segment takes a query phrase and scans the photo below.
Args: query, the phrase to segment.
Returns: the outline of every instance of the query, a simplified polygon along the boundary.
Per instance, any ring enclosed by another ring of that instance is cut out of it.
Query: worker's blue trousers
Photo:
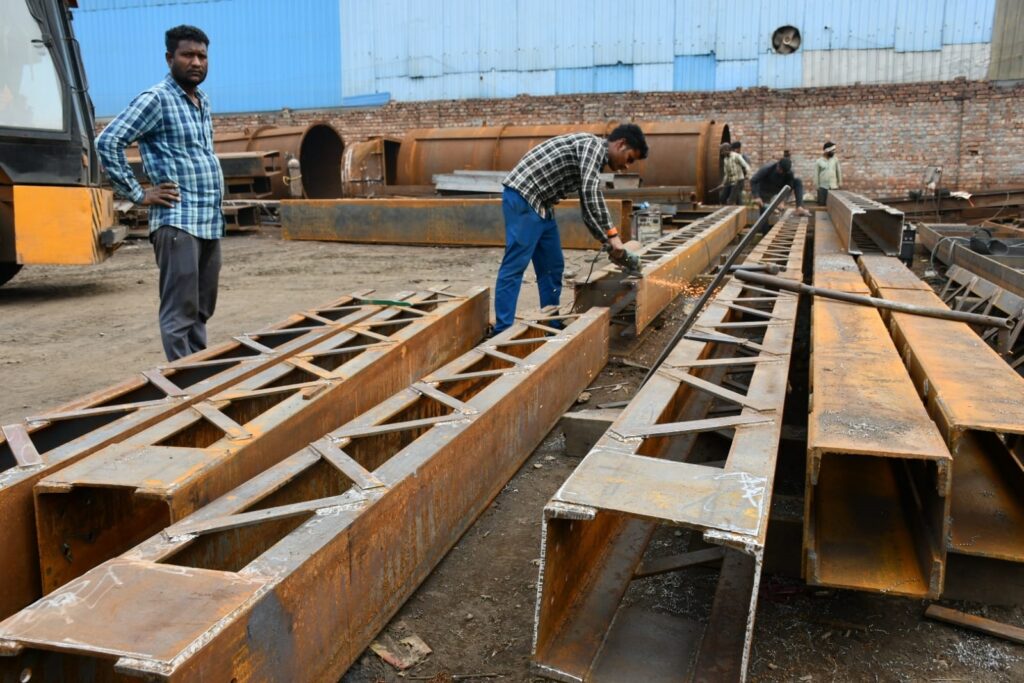
[[[502,202],[505,225],[506,245],[495,288],[495,308],[496,320],[494,331],[499,332],[513,325],[517,302],[524,273],[528,264],[532,261],[536,277],[541,308],[559,304],[564,266],[564,261],[557,224],[553,217],[541,218],[518,192],[509,188],[504,188]]]

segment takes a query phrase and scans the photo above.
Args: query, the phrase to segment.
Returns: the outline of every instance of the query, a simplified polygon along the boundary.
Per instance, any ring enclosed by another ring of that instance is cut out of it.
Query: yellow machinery
[[[0,0],[0,149],[0,285],[15,275],[24,264],[96,264],[106,259],[124,238],[124,230],[116,224],[112,191],[100,188],[100,168],[94,145],[94,116],[79,51],[71,29],[70,7],[78,5],[74,0]]]

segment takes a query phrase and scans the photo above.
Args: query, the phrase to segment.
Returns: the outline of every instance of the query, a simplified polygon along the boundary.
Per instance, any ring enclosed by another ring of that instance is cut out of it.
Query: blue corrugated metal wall
[[[72,16],[90,83],[90,91],[99,116],[112,115],[123,109],[136,94],[159,80],[166,74],[164,31],[183,22],[201,27],[210,37],[210,72],[203,88],[210,94],[215,110],[221,112],[335,106],[342,103],[341,25],[338,0],[211,0],[169,3],[165,0],[82,0]],[[351,94],[374,92],[376,82],[372,74],[364,81],[365,89]]]
[[[367,104],[380,101],[511,97],[519,94],[683,90],[727,90],[744,87],[794,88],[860,82],[899,82],[961,76],[985,77],[996,0],[804,0],[342,0],[81,0],[75,21],[99,114],[115,114],[132,96],[164,74],[162,32],[175,23],[194,23],[211,35],[211,74],[206,86],[218,112]],[[803,36],[799,51],[788,55],[775,54],[770,43],[775,28],[795,25]]]

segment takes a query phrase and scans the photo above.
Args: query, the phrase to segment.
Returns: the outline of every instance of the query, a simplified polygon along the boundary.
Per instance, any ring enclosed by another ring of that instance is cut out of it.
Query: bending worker
[[[761,167],[750,179],[751,193],[758,208],[763,208],[784,186],[789,185],[792,189],[795,202],[797,215],[805,216],[810,214],[803,207],[803,185],[801,179],[794,176],[790,157],[785,156],[777,161],[773,161]]]
[[[517,164],[504,180],[502,203],[505,225],[506,245],[495,288],[496,322],[492,332],[496,334],[513,325],[523,273],[532,260],[537,281],[541,308],[559,305],[564,261],[553,206],[571,192],[578,191],[584,223],[597,239],[612,251],[613,258],[622,257],[624,247],[617,230],[611,223],[610,214],[603,196],[599,174],[606,165],[614,172],[623,171],[636,161],[647,157],[648,147],[642,130],[636,124],[622,124],[615,128],[606,140],[585,132],[554,137],[533,148]]]

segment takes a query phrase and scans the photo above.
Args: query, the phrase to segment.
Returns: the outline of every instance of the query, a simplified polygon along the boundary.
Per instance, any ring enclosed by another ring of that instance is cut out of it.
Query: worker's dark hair
[[[739,141],[735,141],[731,143],[731,148],[734,150],[740,150],[743,144]]]
[[[167,52],[173,55],[181,41],[193,41],[209,46],[209,38],[202,30],[194,26],[188,25],[179,25],[166,31],[165,36],[165,43]]]
[[[791,171],[792,165],[791,159],[788,157],[784,157],[779,160],[778,165],[784,173],[788,173]]]
[[[638,153],[640,159],[645,159],[648,155],[648,146],[644,135],[640,127],[635,124],[628,123],[617,126],[608,137],[608,142],[613,142],[620,139],[624,140],[629,147]]]

